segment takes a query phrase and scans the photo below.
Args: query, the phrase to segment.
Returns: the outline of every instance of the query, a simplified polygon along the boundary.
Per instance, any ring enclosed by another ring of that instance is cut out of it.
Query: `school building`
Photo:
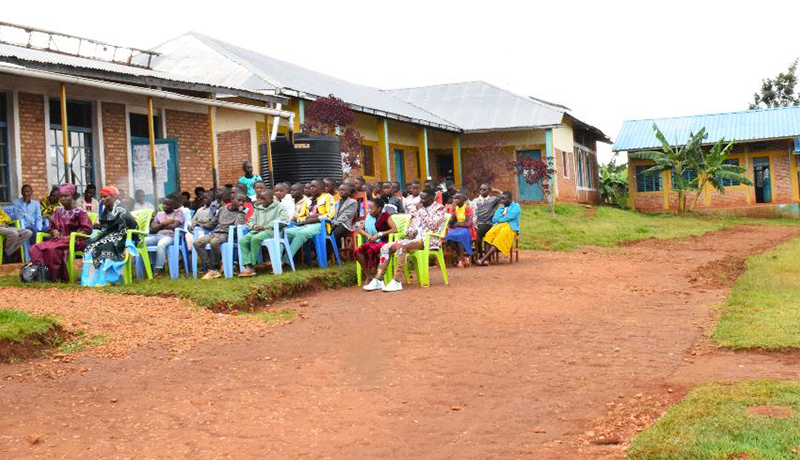
[[[654,134],[653,127],[655,123],[670,142],[682,146],[692,135],[704,127],[709,135],[704,149],[723,138],[727,141],[735,141],[735,146],[725,161],[744,168],[747,176],[753,184],[749,185],[728,181],[723,194],[710,187],[695,193],[702,193],[695,210],[715,210],[744,215],[778,215],[792,213],[796,216],[800,202],[798,172],[800,161],[800,107],[788,107],[670,118],[625,121],[613,147],[614,152],[628,152],[628,167],[631,204],[636,210],[651,212],[672,211],[677,209],[677,193],[671,189],[672,178],[670,171],[648,175],[642,174],[653,162],[630,157],[631,152],[662,149]],[[691,178],[694,172],[687,169],[686,177]],[[689,192],[690,199],[697,195]]]
[[[550,159],[558,173],[554,188],[558,202],[599,202],[596,142],[611,142],[602,131],[576,118],[567,107],[516,94],[481,81],[394,90],[384,90],[351,83],[196,33],[187,33],[147,51],[101,44],[103,49],[115,49],[111,56],[89,56],[82,50],[72,53],[24,44],[26,40],[10,41],[0,22],[0,144],[0,203],[18,197],[20,184],[31,183],[36,197],[44,196],[50,186],[64,180],[61,110],[62,91],[66,101],[71,172],[79,185],[111,183],[130,195],[149,174],[148,104],[152,102],[159,179],[165,181],[162,193],[211,185],[214,167],[221,184],[235,182],[241,174],[241,162],[250,159],[262,176],[268,175],[267,143],[289,132],[300,133],[309,102],[332,94],[344,100],[356,114],[355,127],[364,138],[359,168],[350,172],[370,180],[391,180],[405,183],[417,180],[450,178],[460,185],[469,175],[475,153],[489,138],[503,147],[491,164],[497,178],[495,187],[512,190],[522,201],[534,202],[544,200],[539,186],[529,186],[507,167],[517,154]],[[62,34],[27,28],[50,37],[66,37]],[[101,43],[72,36],[81,43]],[[127,51],[127,59],[119,59],[120,50]]]

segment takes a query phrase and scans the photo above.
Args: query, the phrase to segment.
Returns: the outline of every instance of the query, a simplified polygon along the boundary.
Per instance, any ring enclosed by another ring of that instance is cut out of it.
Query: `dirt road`
[[[365,293],[356,288],[310,294],[305,318],[263,336],[242,337],[225,344],[208,341],[181,355],[145,350],[123,359],[86,358],[80,363],[90,370],[59,379],[28,382],[4,380],[0,389],[0,458],[263,459],[529,459],[620,458],[623,445],[596,446],[596,426],[614,425],[614,418],[633,416],[678,399],[690,384],[717,378],[762,377],[799,378],[795,358],[716,352],[705,344],[703,334],[711,322],[711,306],[722,300],[743,259],[800,233],[794,227],[739,227],[691,240],[664,242],[651,241],[611,250],[525,254],[520,264],[452,271],[451,286],[444,287],[436,276],[431,289],[410,288],[398,294]],[[728,279],[698,276],[703,265],[717,267]],[[622,425],[619,432],[626,437],[636,428]],[[0,367],[0,377],[14,371],[13,366]]]

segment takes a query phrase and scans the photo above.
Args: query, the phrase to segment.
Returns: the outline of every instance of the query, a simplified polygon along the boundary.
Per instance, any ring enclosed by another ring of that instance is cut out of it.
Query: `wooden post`
[[[70,183],[74,184],[74,174],[73,176],[70,163],[69,146],[69,139],[68,126],[67,111],[66,88],[65,83],[61,83],[60,100],[62,131],[62,151],[64,167],[64,181]]]

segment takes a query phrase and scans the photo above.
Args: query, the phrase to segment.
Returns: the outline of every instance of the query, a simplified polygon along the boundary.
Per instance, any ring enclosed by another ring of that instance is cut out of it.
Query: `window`
[[[733,179],[729,179],[721,178],[721,183],[724,187],[733,186],[737,186],[741,184],[739,181]],[[726,159],[721,163],[729,165],[739,166],[739,159]]]
[[[588,153],[584,153],[585,169],[586,176],[583,182],[585,187],[589,188],[593,188],[593,176],[594,178],[593,169],[593,165],[592,156]]]
[[[130,125],[130,136],[132,137],[149,138],[149,129],[148,116],[144,114],[130,113],[129,119]],[[161,138],[161,124],[158,116],[153,116],[154,126],[154,138],[159,139]]]
[[[5,93],[0,93],[0,202],[7,202],[11,200],[10,173],[10,158],[8,146],[7,125],[7,106]]]
[[[95,171],[92,136],[92,105],[87,102],[67,101],[67,113],[69,144],[70,166],[69,171],[65,170],[63,160],[63,144],[60,103],[59,99],[51,99],[49,104],[50,126],[48,133],[48,143],[50,150],[48,162],[48,177],[54,179],[54,183],[61,183],[69,181],[75,184],[80,194],[87,184],[95,184]],[[66,178],[68,172],[71,177]]]
[[[362,145],[361,166],[363,176],[375,177],[375,165],[374,150],[372,146]]]
[[[688,168],[683,170],[682,175],[684,181],[689,182],[695,180],[697,177],[697,172],[693,169]],[[674,169],[671,173],[671,179],[673,186],[673,190],[674,188],[675,178]],[[696,187],[690,187],[695,189]]]
[[[569,152],[563,151],[562,152],[562,163],[563,177],[566,179],[570,178],[569,177]]]
[[[584,177],[584,160],[585,152],[578,150],[576,153],[577,175],[576,173],[577,184],[580,188],[585,186]]]
[[[641,166],[636,166],[636,188],[637,192],[648,192],[661,191],[662,187],[662,176],[660,172],[655,172],[647,174],[643,172],[652,167],[649,165],[645,165]]]

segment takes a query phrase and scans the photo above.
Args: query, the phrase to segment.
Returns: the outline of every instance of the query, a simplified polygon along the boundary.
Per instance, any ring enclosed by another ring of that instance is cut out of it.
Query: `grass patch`
[[[35,315],[22,311],[10,309],[0,309],[0,341],[20,342],[32,335],[43,335],[58,325],[57,321],[54,317],[42,315]]]
[[[702,215],[680,216],[673,214],[647,214],[605,206],[601,206],[589,209],[576,205],[556,205],[556,216],[552,219],[547,206],[522,206],[521,226],[522,230],[520,245],[521,249],[568,251],[584,246],[612,247],[622,244],[651,238],[664,239],[695,237],[710,232],[742,224],[794,225],[799,222],[779,219],[761,219]]]
[[[268,325],[280,325],[291,321],[298,315],[298,311],[293,309],[284,309],[258,311],[253,313],[254,315]]]
[[[792,348],[800,348],[800,238],[795,238],[766,252],[750,257],[747,262],[747,270],[736,282],[728,299],[721,317],[712,335],[713,339],[718,345],[735,349],[748,348],[759,348],[773,350]]]
[[[107,343],[109,339],[107,335],[97,335],[87,336],[85,331],[79,331],[76,335],[75,339],[62,345],[59,349],[59,352],[67,354],[79,352],[91,347],[102,345]]]
[[[332,266],[327,269],[303,269],[295,272],[285,271],[282,275],[262,274],[254,277],[207,280],[195,279],[190,276],[182,276],[174,280],[166,276],[147,281],[137,281],[130,285],[103,287],[104,292],[150,296],[171,296],[191,300],[199,307],[223,310],[235,308],[241,310],[251,309],[273,302],[278,299],[299,294],[309,290],[337,288],[356,284],[355,267],[354,263],[347,263],[342,266]],[[0,286],[35,287],[50,287],[72,289],[81,286],[62,283],[34,283],[22,284],[17,276],[0,277]]]
[[[628,460],[744,459],[757,460],[797,459],[796,449],[800,449],[800,382],[753,380],[734,383],[718,383],[702,385],[692,389],[684,400],[666,412],[657,423],[643,432],[635,438],[628,452]],[[748,413],[747,408],[758,406],[779,406],[780,418]]]

